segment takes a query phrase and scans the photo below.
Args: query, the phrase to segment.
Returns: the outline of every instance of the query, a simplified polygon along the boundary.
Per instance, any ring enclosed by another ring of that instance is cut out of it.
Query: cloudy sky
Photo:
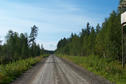
[[[31,33],[30,32],[30,30],[31,26],[36,25],[38,28],[39,26],[39,34],[37,39],[37,43],[42,43],[45,49],[52,50],[56,49],[57,41],[64,37],[69,37],[69,36],[73,31],[73,33],[77,33],[81,31],[81,29],[85,26],[87,22],[89,22],[94,26],[99,23],[101,24],[104,20],[107,16],[108,17],[112,10],[117,10],[119,0],[0,0],[0,39],[4,40],[6,33],[7,35],[8,30],[12,30],[20,33],[23,32]]]

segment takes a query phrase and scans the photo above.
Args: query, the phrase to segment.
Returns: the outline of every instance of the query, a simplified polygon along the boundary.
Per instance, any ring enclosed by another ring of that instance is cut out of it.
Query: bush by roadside
[[[14,62],[4,65],[0,65],[0,84],[7,84],[11,82],[15,79],[16,79],[16,77],[20,75],[24,72],[30,68],[35,64],[40,61],[43,57],[41,55],[40,57],[30,58],[22,60],[21,60]]]

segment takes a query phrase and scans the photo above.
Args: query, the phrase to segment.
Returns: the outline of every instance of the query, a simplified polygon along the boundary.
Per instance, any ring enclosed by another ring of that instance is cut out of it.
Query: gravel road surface
[[[30,70],[29,70],[20,77],[15,81],[12,83],[10,84],[89,84],[83,77],[79,75],[77,71],[75,71],[67,64],[59,58],[53,55],[49,56],[44,62],[41,62],[35,66]]]
[[[37,64],[31,69],[29,70],[20,77],[15,81],[12,83],[10,84],[111,84],[110,82],[101,77],[97,76],[90,72],[86,70],[85,70],[78,66],[74,64],[73,63],[66,60],[66,61],[60,58],[55,56],[56,55],[50,55],[49,57]]]
[[[51,55],[46,61],[44,65],[42,66],[44,67],[41,67],[40,71],[37,73],[35,78],[29,83],[31,84],[88,84],[88,83],[84,78],[77,74],[77,72],[76,72],[66,64],[60,59],[58,57]]]

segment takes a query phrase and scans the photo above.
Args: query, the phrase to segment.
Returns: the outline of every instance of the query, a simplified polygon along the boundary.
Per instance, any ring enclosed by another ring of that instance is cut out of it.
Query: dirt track
[[[11,84],[97,84],[97,83],[94,82],[94,83],[89,80],[86,79],[90,79],[90,75],[89,77],[86,77],[85,72],[84,73],[79,70],[74,69],[75,67],[72,68],[72,66],[66,62],[59,58],[53,55],[52,55],[47,58],[48,59],[43,62],[41,62],[38,64],[33,68],[27,72],[21,77]],[[110,84],[108,83],[101,83],[99,82],[98,84]]]

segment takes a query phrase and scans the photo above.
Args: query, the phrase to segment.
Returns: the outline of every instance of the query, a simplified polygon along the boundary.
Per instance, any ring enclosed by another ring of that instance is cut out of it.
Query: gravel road
[[[30,70],[29,69],[26,73],[25,72],[22,76],[12,83],[10,84],[89,84],[85,79],[78,74],[78,72],[74,71],[71,67],[59,58],[53,55],[52,55],[50,56],[43,62],[41,62],[34,67]]]
[[[25,72],[22,76],[12,83],[10,84],[111,84],[111,83],[103,78],[100,77],[95,75],[92,73],[85,70],[78,66],[73,64],[73,63],[66,60],[66,61],[55,56],[56,55],[51,55],[45,60],[43,60],[35,66],[30,70],[29,69],[26,73]]]
[[[77,74],[77,72],[76,72],[66,64],[60,59],[55,56],[51,55],[46,61],[44,65],[43,66],[37,74],[35,78],[29,83],[32,84],[88,84],[88,83],[84,78]]]

